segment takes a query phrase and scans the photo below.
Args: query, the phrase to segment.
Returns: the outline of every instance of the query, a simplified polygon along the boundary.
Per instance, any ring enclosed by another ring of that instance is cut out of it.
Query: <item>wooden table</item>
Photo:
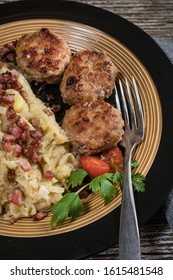
[[[173,0],[146,0],[142,1],[138,0],[76,0],[82,3],[86,3],[105,9],[115,13],[127,19],[135,24],[141,28],[156,40],[161,47],[173,61]],[[150,260],[155,259],[166,259],[173,260],[173,232],[170,228],[166,220],[164,213],[163,208],[161,208],[148,223],[140,227],[140,231],[142,251],[142,259]],[[118,245],[116,245],[98,254],[90,259],[118,259]],[[7,2],[13,2],[10,0],[0,0],[0,4]]]

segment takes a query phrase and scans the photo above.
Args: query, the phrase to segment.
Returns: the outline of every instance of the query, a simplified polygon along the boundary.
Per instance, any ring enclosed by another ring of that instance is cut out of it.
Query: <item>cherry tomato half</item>
[[[110,171],[110,166],[107,162],[100,159],[99,157],[95,156],[81,156],[80,159],[80,163],[83,169],[85,169],[91,177],[96,177],[106,173],[109,173]]]
[[[123,169],[123,157],[122,152],[118,146],[116,146],[102,153],[101,158],[101,159],[105,161],[111,165],[112,164],[110,172],[114,172],[116,171],[114,167],[112,166],[116,166],[119,167],[122,171]]]

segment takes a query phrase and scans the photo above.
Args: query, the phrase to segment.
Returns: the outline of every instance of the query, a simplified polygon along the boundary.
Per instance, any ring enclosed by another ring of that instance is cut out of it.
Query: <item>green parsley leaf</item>
[[[75,192],[71,192],[73,193],[66,193],[59,202],[52,207],[51,210],[54,213],[51,220],[51,228],[55,228],[56,224],[62,224],[65,220],[67,216],[71,217],[72,219],[73,220],[77,218],[83,210],[83,205],[80,199],[78,194]]]
[[[112,182],[113,174],[111,173],[108,173],[101,175],[95,178],[89,183],[89,187],[94,193],[99,192],[101,196],[104,200],[105,205],[109,203],[116,194],[116,190]]]
[[[81,168],[79,168],[77,169],[71,173],[71,174],[68,181],[67,187],[69,190],[69,187],[72,187],[73,188],[78,186],[79,184],[80,186],[86,176],[88,176],[88,172],[85,170]]]
[[[146,178],[142,174],[138,173],[136,173],[132,175],[132,183],[135,191],[136,190],[139,192],[144,192],[145,190],[145,184],[144,182]]]
[[[136,160],[132,159],[131,163],[131,167],[135,168],[139,167],[139,164]]]
[[[113,174],[112,182],[113,181],[115,183],[121,188],[123,183],[123,174],[121,172],[117,171],[115,171],[117,172]]]
[[[74,220],[81,214],[81,213],[84,209],[83,202],[82,204],[80,197],[78,196],[80,195],[76,193],[76,195],[72,203],[70,208],[69,209],[69,217],[73,218],[71,219]]]
[[[105,174],[104,174],[94,178],[89,184],[89,188],[93,191],[92,192],[96,193],[96,192],[100,191],[101,185],[104,184],[102,183],[107,181],[105,180],[112,180],[112,173],[107,173]]]
[[[111,182],[107,180],[107,181],[102,184],[101,185],[100,194],[101,196],[104,200],[104,204],[106,205],[114,198],[116,194],[116,190],[114,186]]]

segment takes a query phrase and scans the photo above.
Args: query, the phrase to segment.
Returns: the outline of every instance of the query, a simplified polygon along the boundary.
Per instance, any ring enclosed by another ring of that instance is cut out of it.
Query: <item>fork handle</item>
[[[137,218],[134,198],[132,185],[131,172],[131,156],[132,150],[127,150],[129,151],[125,151],[124,160],[124,172],[123,187],[122,198],[120,218],[119,244],[119,259],[124,260],[140,260],[141,258],[140,240],[139,233]]]

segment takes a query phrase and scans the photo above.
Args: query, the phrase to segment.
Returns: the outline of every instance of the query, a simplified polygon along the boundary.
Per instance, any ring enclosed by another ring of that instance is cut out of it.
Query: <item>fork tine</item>
[[[121,107],[119,98],[117,88],[115,84],[115,100],[116,106],[119,111],[121,111]]]
[[[125,97],[125,95],[121,80],[119,80],[120,92],[122,104],[121,109],[122,113],[124,118],[125,126],[129,126],[129,117],[127,105]]]
[[[137,127],[137,123],[135,111],[134,104],[132,97],[132,94],[130,88],[129,83],[127,79],[126,77],[125,81],[126,81],[127,92],[129,107],[128,105],[130,117],[131,123],[131,128],[134,129],[132,128],[136,129]]]
[[[134,91],[136,96],[136,100],[138,111],[139,122],[138,129],[140,132],[142,136],[141,137],[143,140],[144,134],[144,118],[143,113],[142,106],[139,93],[138,90],[136,82],[133,76],[132,79],[134,87]]]

